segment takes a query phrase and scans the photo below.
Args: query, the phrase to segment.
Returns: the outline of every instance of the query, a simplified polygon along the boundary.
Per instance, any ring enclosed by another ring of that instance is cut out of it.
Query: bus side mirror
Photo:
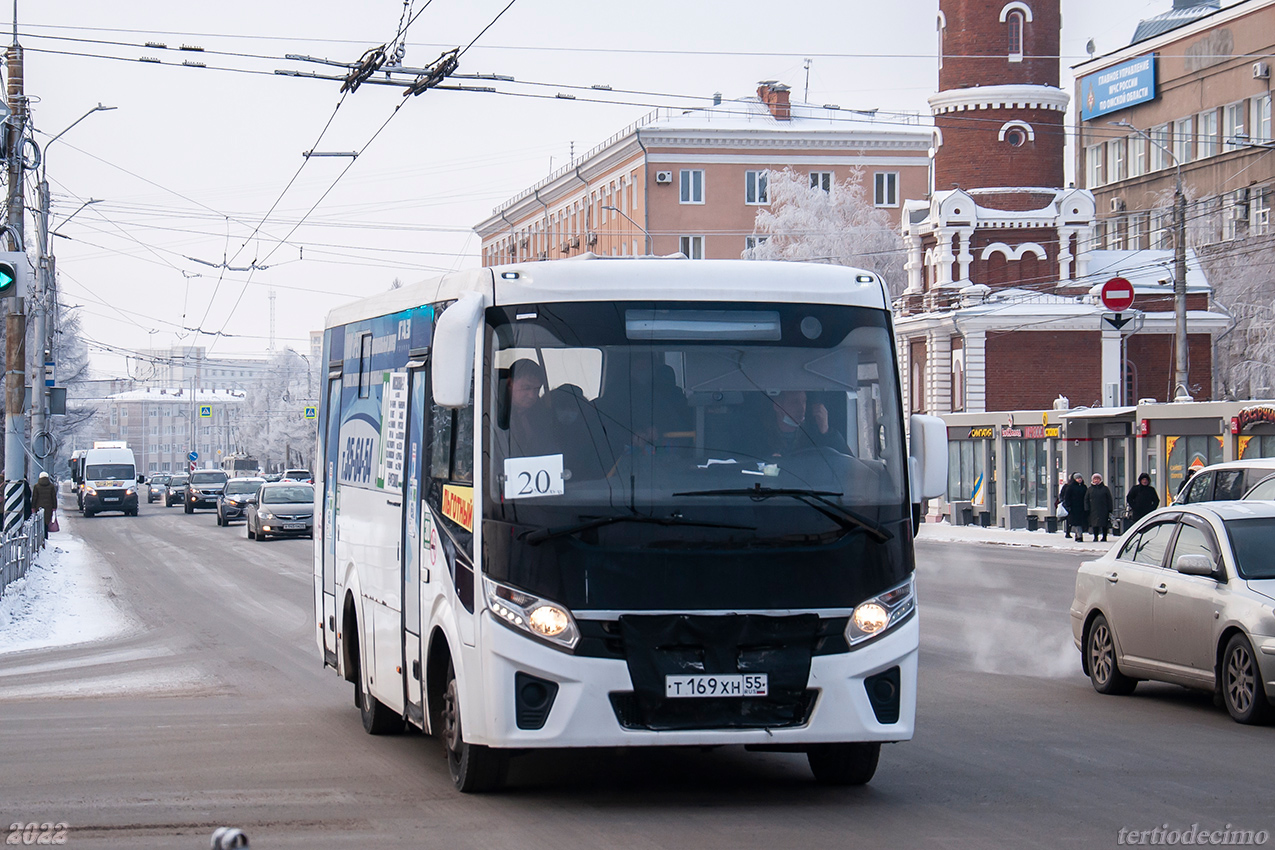
[[[947,425],[941,418],[917,414],[910,418],[910,446],[911,498],[918,503],[921,499],[936,498],[946,494],[948,471]]]
[[[437,321],[430,349],[430,365],[434,402],[443,408],[464,408],[470,403],[475,353],[475,343],[485,304],[483,294],[468,291],[444,311]]]

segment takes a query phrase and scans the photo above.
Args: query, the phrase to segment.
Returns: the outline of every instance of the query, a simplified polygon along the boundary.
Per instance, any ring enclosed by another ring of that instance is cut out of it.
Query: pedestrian
[[[1110,490],[1103,482],[1102,475],[1094,473],[1091,479],[1091,485],[1086,492],[1085,505],[1087,515],[1096,543],[1100,532],[1102,542],[1106,542],[1108,533],[1111,523],[1111,516],[1114,509],[1114,498]]]
[[[32,493],[32,512],[44,508],[44,522],[46,534],[54,518],[57,505],[57,489],[47,472],[41,472]]]
[[[1087,525],[1085,503],[1086,488],[1080,473],[1073,473],[1070,480],[1061,488],[1057,503],[1066,508],[1067,514],[1065,518],[1066,536],[1071,538],[1074,529],[1075,538],[1078,542],[1083,541],[1084,530]]]
[[[1150,486],[1150,476],[1145,472],[1139,475],[1137,484],[1128,492],[1126,499],[1130,514],[1130,524],[1134,523],[1160,506],[1159,498],[1154,487]]]

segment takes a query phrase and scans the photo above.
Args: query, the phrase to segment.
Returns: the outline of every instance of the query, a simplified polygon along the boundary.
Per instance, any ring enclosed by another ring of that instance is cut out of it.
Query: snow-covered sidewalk
[[[1108,543],[1092,542],[1092,535],[1086,534],[1084,543],[1067,538],[1061,530],[1051,534],[1044,531],[1010,530],[994,527],[985,528],[978,526],[954,526],[945,521],[937,523],[922,523],[917,540],[940,542],[950,541],[955,542],[986,543],[1016,546],[1072,550],[1090,553],[1106,552],[1119,538],[1112,534],[1108,536]]]
[[[6,587],[0,600],[0,654],[101,640],[129,631],[134,625],[112,601],[109,582],[95,565],[91,549],[70,531],[64,530],[51,536],[24,577]]]

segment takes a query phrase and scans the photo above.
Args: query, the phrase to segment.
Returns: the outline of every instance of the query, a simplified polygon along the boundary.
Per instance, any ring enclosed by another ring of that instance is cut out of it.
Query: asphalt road
[[[1121,828],[1275,829],[1269,794],[1275,728],[1242,728],[1204,696],[1171,686],[1142,684],[1132,698],[1099,697],[1081,674],[1066,615],[1078,557],[1067,552],[945,543],[918,546],[922,641],[917,737],[884,749],[877,777],[864,789],[826,789],[812,783],[803,755],[745,753],[742,749],[536,753],[515,760],[507,792],[467,797],[452,790],[440,744],[417,734],[377,739],[363,733],[349,685],[321,666],[311,627],[311,543],[303,540],[249,542],[242,527],[218,529],[213,514],[143,505],[140,518],[64,516],[63,523],[95,549],[104,587],[139,626],[112,642],[0,655],[0,830],[19,822],[67,822],[67,847],[198,848],[220,824],[243,827],[258,850],[307,847],[592,848],[1024,847],[1116,846]]]

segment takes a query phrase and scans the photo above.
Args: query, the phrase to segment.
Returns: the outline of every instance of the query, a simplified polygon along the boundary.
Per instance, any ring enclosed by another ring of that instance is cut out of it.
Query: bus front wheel
[[[463,793],[477,793],[499,789],[503,785],[507,770],[507,753],[483,746],[466,743],[463,736],[458,688],[453,665],[449,663],[441,713],[442,721],[442,735],[447,752],[449,771],[456,788]]]
[[[826,785],[846,786],[867,784],[874,776],[879,760],[880,742],[863,742],[859,743],[827,744],[811,746],[807,753],[808,763],[817,782]]]

